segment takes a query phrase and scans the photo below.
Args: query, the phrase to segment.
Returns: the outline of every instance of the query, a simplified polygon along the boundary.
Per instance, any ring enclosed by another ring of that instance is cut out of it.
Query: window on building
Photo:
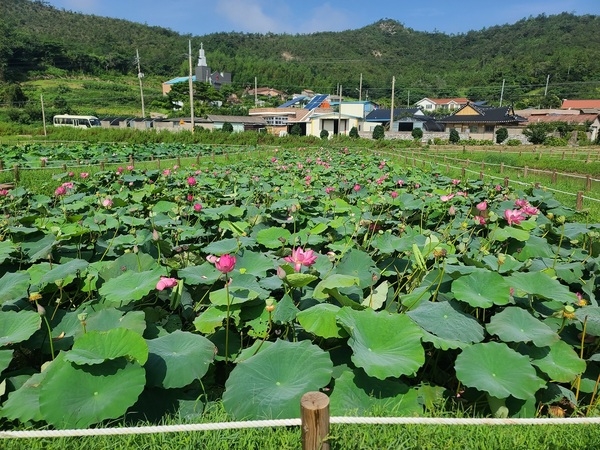
[[[488,133],[493,133],[494,131],[495,126],[493,125],[485,125],[485,132]]]

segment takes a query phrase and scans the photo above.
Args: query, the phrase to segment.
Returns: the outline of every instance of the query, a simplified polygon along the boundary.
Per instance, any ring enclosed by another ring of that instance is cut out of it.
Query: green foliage
[[[522,142],[518,139],[509,139],[506,143],[507,146],[512,146],[510,147],[518,146],[522,145]]]
[[[385,136],[385,134],[384,127],[381,125],[377,125],[373,130],[372,135],[373,139],[378,140],[383,140]]]
[[[301,136],[302,134],[302,128],[299,123],[295,123],[290,129],[290,130],[289,134],[293,136]]]
[[[233,125],[229,122],[224,122],[222,127],[221,130],[226,133],[232,133],[234,130]]]
[[[528,125],[523,131],[523,135],[525,135],[530,143],[535,144],[544,144],[551,129],[551,126],[547,123],[533,123]]]
[[[501,127],[496,130],[496,143],[500,144],[504,142],[508,137],[508,131],[505,127]]]
[[[420,128],[414,128],[411,133],[411,137],[412,135],[413,139],[418,140],[422,139],[423,135],[423,130]]]
[[[329,131],[325,129],[322,129],[320,133],[320,138],[323,140],[327,140],[329,137]]]
[[[458,132],[456,129],[452,128],[449,133],[449,142],[455,144],[459,142],[460,141],[460,137]]]
[[[349,132],[349,137],[353,139],[356,139],[360,137],[358,131],[357,127],[352,127]]]

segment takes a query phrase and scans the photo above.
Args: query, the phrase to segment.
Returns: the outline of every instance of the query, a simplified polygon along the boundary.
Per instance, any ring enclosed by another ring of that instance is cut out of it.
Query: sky
[[[389,2],[373,2],[362,0],[209,0],[46,0],[47,3],[59,9],[76,12],[123,19],[148,25],[164,27],[184,35],[199,36],[217,32],[224,32],[305,34],[323,31],[340,31],[361,28],[383,19],[393,19],[416,31],[458,34],[499,25],[512,24],[522,19],[542,14],[553,15],[565,12],[581,15],[585,14],[600,15],[600,0],[463,0],[459,1],[443,0],[393,0]]]

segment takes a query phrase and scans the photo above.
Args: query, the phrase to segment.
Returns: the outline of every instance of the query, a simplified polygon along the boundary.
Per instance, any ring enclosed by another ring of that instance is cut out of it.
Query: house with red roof
[[[564,99],[560,109],[567,110],[575,110],[573,109],[582,110],[590,110],[594,109],[600,111],[600,99],[590,99],[578,100],[574,99],[570,100],[568,99]]]

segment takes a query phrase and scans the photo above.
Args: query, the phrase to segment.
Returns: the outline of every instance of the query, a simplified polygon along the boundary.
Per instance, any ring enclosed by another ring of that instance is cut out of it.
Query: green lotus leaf
[[[492,241],[497,241],[501,242],[505,241],[510,238],[523,242],[529,239],[530,235],[527,231],[513,227],[508,226],[506,227],[499,227],[494,229],[490,234],[489,239]]]
[[[30,262],[35,262],[41,259],[46,259],[48,255],[52,253],[52,249],[57,242],[56,238],[53,234],[49,233],[40,238],[34,240],[30,240],[24,241],[21,245],[22,250],[28,257]]]
[[[399,251],[402,245],[402,238],[401,238],[390,233],[384,233],[380,235],[375,235],[370,245],[380,253],[390,255],[397,251]]]
[[[300,413],[299,403],[301,398],[306,392],[315,391],[327,385],[331,380],[333,365],[328,354],[308,341],[292,342],[278,340],[267,348],[237,365],[232,371],[226,382],[223,403],[227,412],[237,419],[278,419],[299,417]]]
[[[205,337],[187,332],[177,330],[172,333],[147,341],[149,352],[148,360],[145,366],[149,385],[166,388],[178,388],[186,386],[194,381],[203,378],[215,356],[215,345]]]
[[[227,313],[226,306],[210,306],[199,315],[193,322],[196,330],[205,334],[212,334],[215,330],[223,325],[223,321],[227,318]],[[239,306],[230,309],[230,321],[232,317],[239,319]]]
[[[276,249],[281,248],[288,243],[291,236],[291,232],[285,228],[277,227],[271,227],[266,229],[260,230],[256,235],[256,241],[260,244],[270,249]]]
[[[457,340],[453,339],[449,339],[441,338],[433,334],[423,330],[423,336],[422,341],[432,343],[434,347],[445,351],[451,349],[464,348],[470,344]]]
[[[148,358],[148,345],[141,335],[133,331],[123,328],[117,328],[107,331],[90,331],[75,340],[72,350],[65,353],[65,360],[81,365],[86,364],[99,364],[109,360],[114,360],[121,357],[137,361],[140,365],[144,365]]]
[[[14,350],[0,350],[0,373],[6,369],[9,365],[12,359]]]
[[[380,379],[384,379],[388,377],[398,377],[402,375],[413,375],[423,364],[425,360],[424,350],[421,344],[422,331],[408,316],[399,314],[391,314],[387,312],[376,312],[370,309],[358,311],[345,307],[338,312],[338,321],[343,326],[350,336],[348,343],[353,351],[352,360],[356,366],[363,368],[368,375]]]
[[[464,343],[472,343],[481,342],[484,338],[484,329],[480,323],[473,317],[461,311],[450,302],[437,302],[425,301],[420,303],[418,307],[407,312],[407,315],[421,327],[428,332],[444,340],[457,341]]]
[[[39,406],[44,420],[58,428],[84,428],[108,419],[114,419],[123,415],[130,406],[134,404],[144,388],[145,382],[145,371],[137,362],[128,362],[123,358],[107,361],[101,364],[80,366],[75,365],[62,358],[56,358],[47,369],[47,373],[42,383],[39,398]]]
[[[10,420],[18,420],[24,423],[32,421],[42,421],[44,418],[40,411],[39,399],[41,389],[40,385],[46,375],[46,371],[35,374],[28,378],[26,382],[17,390],[9,393],[8,398],[4,403],[0,411],[0,416],[4,417]]]
[[[485,256],[483,260],[490,269],[494,271],[498,271],[500,273],[506,273],[516,271],[523,267],[523,263],[519,261],[509,254],[495,255],[490,254]]]
[[[348,336],[344,329],[337,323],[336,316],[340,309],[338,306],[327,303],[321,303],[297,313],[296,317],[299,323],[307,331],[323,338],[331,338],[344,337]]]
[[[103,284],[99,290],[99,294],[103,297],[104,304],[119,306],[124,306],[130,303],[141,299],[152,291],[156,289],[156,285],[165,269],[156,269],[151,271],[138,272],[127,271],[118,277],[110,279]]]
[[[0,347],[17,343],[27,340],[41,327],[41,316],[35,311],[22,310],[18,312],[14,311],[0,311]]]
[[[359,416],[370,413],[375,409],[380,410],[395,416],[412,416],[422,414],[423,408],[420,403],[418,390],[409,388],[406,384],[396,380],[381,380],[367,376],[362,370],[346,370],[335,381],[335,385],[330,398],[330,414],[337,416],[344,416],[348,415]]]
[[[209,297],[211,304],[218,306],[223,306],[228,304],[232,305],[245,303],[253,300],[259,297],[258,293],[252,290],[240,287],[229,287],[229,289],[224,288],[210,292]]]
[[[329,276],[318,283],[314,290],[313,297],[320,300],[327,299],[329,296],[329,291],[334,289],[350,287],[358,285],[360,281],[358,277],[353,276],[349,275],[338,274],[334,274]]]
[[[8,260],[11,256],[16,251],[18,247],[13,242],[9,240],[4,240],[6,241],[0,241],[0,264],[1,264]]]
[[[383,281],[380,285],[374,288],[367,297],[363,300],[362,305],[376,310],[380,309],[383,306],[387,299],[389,287],[388,281]]]
[[[274,270],[275,266],[274,261],[266,256],[262,253],[245,250],[238,257],[237,255],[236,267],[240,272],[253,275],[257,277],[266,277],[269,270]]]
[[[189,266],[178,271],[178,276],[183,279],[184,279],[186,284],[191,285],[207,284],[211,285],[223,275],[215,268],[214,264],[204,262],[203,264],[196,266]]]
[[[527,261],[528,259],[543,258],[550,258],[554,257],[555,253],[550,245],[545,238],[540,237],[536,236],[530,236],[523,246],[519,252],[515,254],[515,258],[520,261]]]
[[[506,278],[506,282],[515,289],[515,296],[522,296],[526,294],[536,295],[548,299],[557,301],[566,304],[572,304],[576,302],[577,298],[575,294],[569,291],[568,287],[543,272],[520,272],[512,274]]]
[[[282,324],[289,323],[295,319],[299,310],[294,303],[291,297],[286,294],[282,298],[275,306],[275,310],[272,315],[272,319],[275,323]]]
[[[87,261],[79,259],[75,259],[63,264],[54,264],[52,269],[46,273],[42,277],[40,281],[40,285],[45,285],[50,283],[54,283],[59,280],[71,280],[75,279],[77,272],[82,272],[87,268],[89,264]],[[63,282],[63,286],[67,283]]]
[[[540,348],[527,346],[524,350],[518,349],[523,353],[532,358],[531,363],[549,376],[551,380],[561,383],[567,383],[572,381],[586,370],[586,362],[582,360],[572,346],[563,341],[558,341],[547,347]]]
[[[98,269],[101,278],[105,280],[118,277],[127,272],[140,272],[149,271],[157,268],[158,266],[156,259],[145,253],[140,252],[136,253],[125,253],[109,263]]]
[[[456,359],[455,368],[458,380],[466,386],[475,388],[497,398],[502,399],[511,396],[519,399],[526,400],[535,395],[537,391],[545,386],[545,382],[536,375],[536,370],[530,363],[529,358],[516,352],[503,343],[490,342],[488,343],[477,343],[463,349]]]
[[[598,337],[600,337],[600,307],[596,306],[587,306],[582,308],[577,309],[575,313],[577,319],[581,321],[586,323],[586,334]]]
[[[108,331],[117,328],[124,328],[134,332],[141,336],[144,332],[146,328],[146,319],[143,311],[130,311],[125,313],[115,308],[109,308],[95,312],[89,312],[86,321],[86,331]]]
[[[239,243],[238,239],[232,238],[228,238],[212,242],[203,248],[203,252],[208,255],[211,254],[220,256],[220,255],[236,253],[239,247]]]
[[[452,284],[451,290],[457,300],[465,302],[474,307],[484,308],[488,308],[495,304],[498,305],[504,305],[508,303],[510,299],[510,286],[501,275],[495,272],[480,270],[468,275],[456,279]]]
[[[27,297],[27,291],[30,281],[30,275],[25,272],[9,273],[4,274],[0,279],[0,304],[5,302],[18,300]]]
[[[290,286],[294,288],[301,288],[306,286],[314,281],[318,279],[318,277],[314,275],[305,273],[292,273],[287,275],[285,279]]]
[[[160,200],[152,207],[152,211],[155,213],[160,213],[177,212],[178,208],[178,207],[177,203],[172,202],[168,201]]]
[[[336,273],[339,274],[356,277],[359,279],[359,286],[362,288],[367,288],[373,286],[373,275],[378,272],[375,263],[369,254],[361,250],[352,247],[342,258],[336,267]]]
[[[488,332],[496,335],[504,342],[531,342],[538,347],[543,347],[551,345],[560,339],[559,335],[547,325],[536,318],[523,308],[509,306],[502,311],[493,315],[486,327]]]

